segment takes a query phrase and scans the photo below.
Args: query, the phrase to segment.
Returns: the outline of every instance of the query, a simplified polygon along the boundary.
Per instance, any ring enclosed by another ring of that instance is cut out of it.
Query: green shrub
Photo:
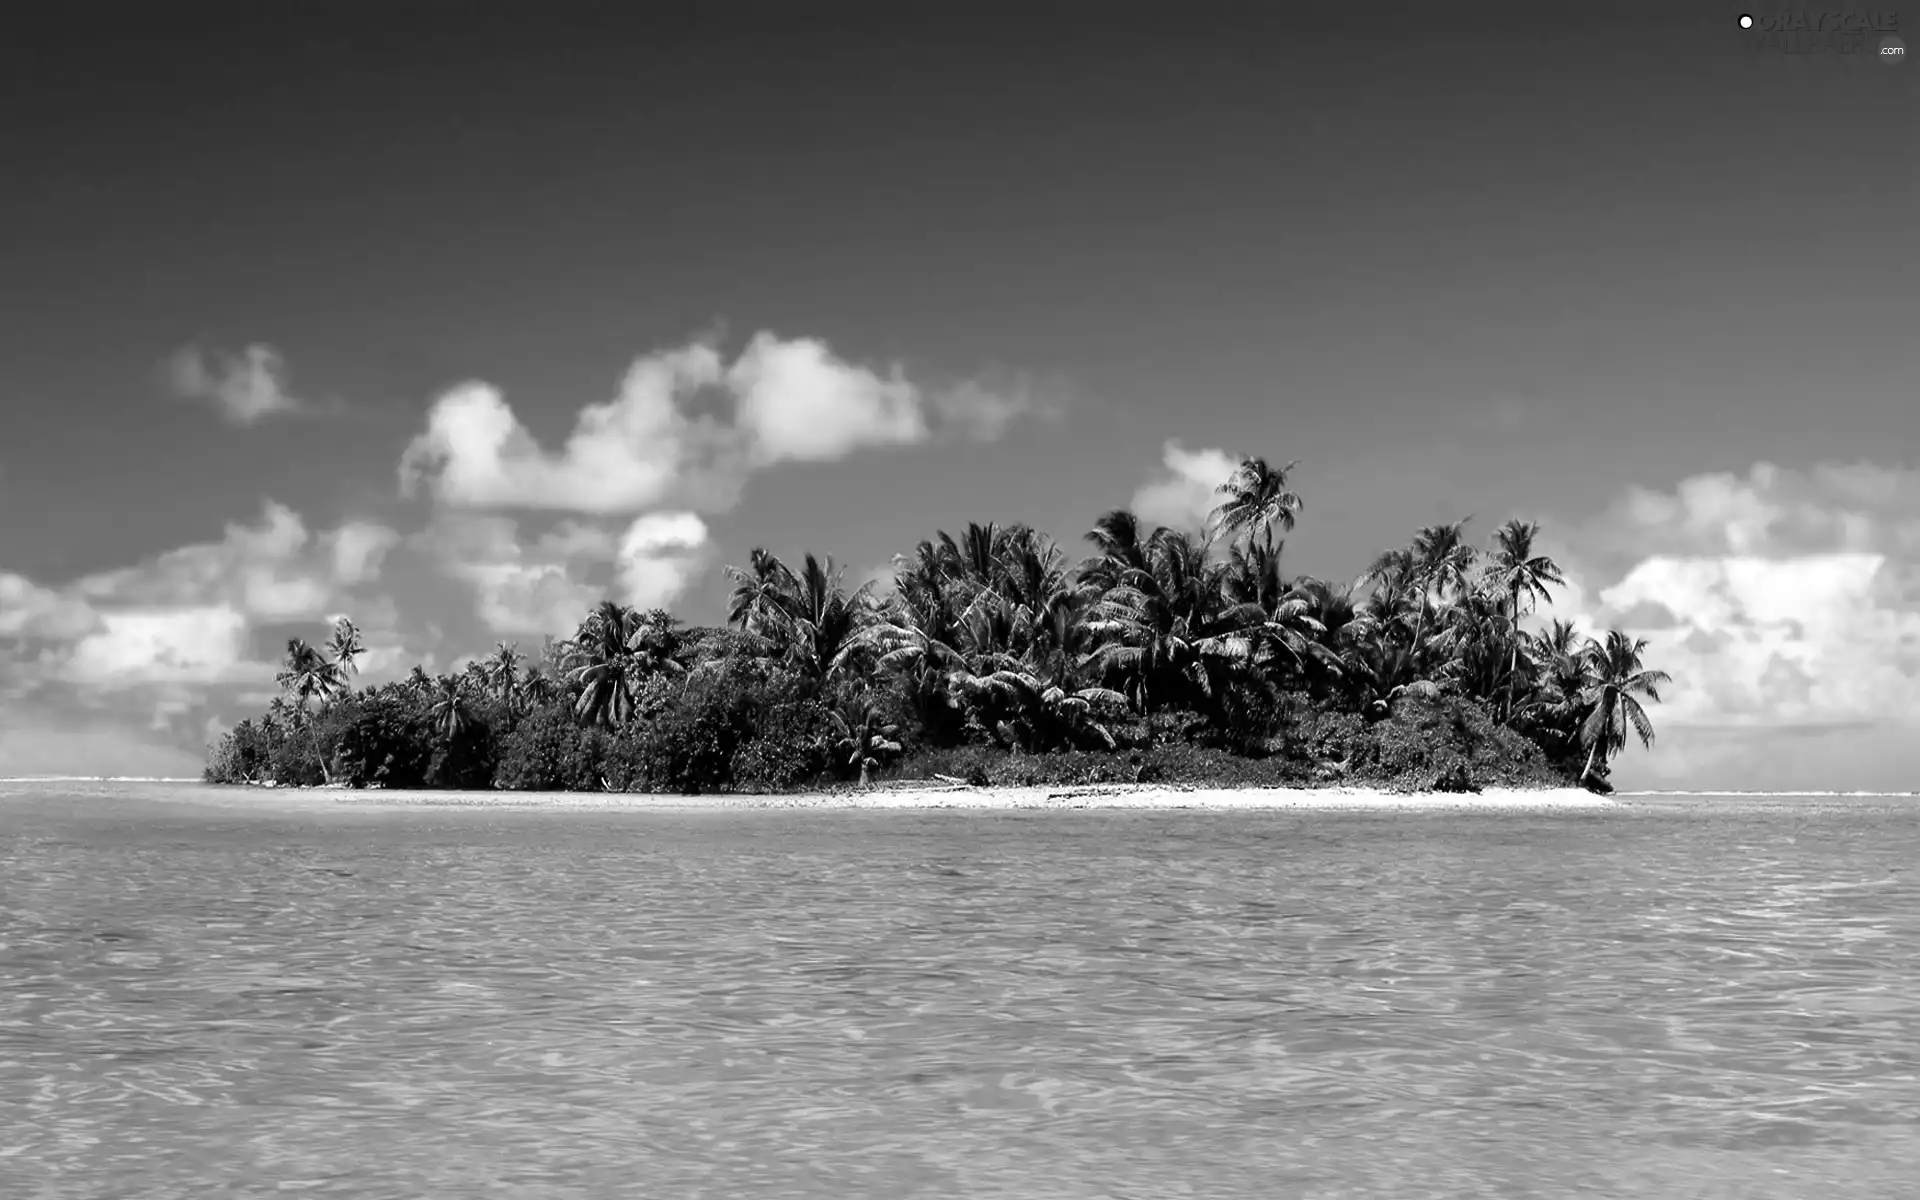
[[[607,769],[611,739],[604,732],[579,725],[568,703],[558,702],[525,715],[500,742],[493,778],[496,787],[517,790],[599,790]]]
[[[414,707],[392,692],[381,692],[353,698],[346,706],[339,734],[337,757],[340,765],[339,779],[355,787],[374,785],[391,788],[418,788],[426,785],[433,752],[420,731]]]
[[[696,794],[730,790],[782,790],[819,782],[829,771],[833,731],[827,703],[809,679],[758,659],[738,659],[692,677],[654,716],[637,726],[638,754],[646,787],[651,791]]]
[[[275,741],[281,734],[279,727],[271,722],[256,723],[249,718],[240,722],[209,748],[209,760],[204,775],[206,783],[235,784],[264,781],[270,777],[271,762]]]

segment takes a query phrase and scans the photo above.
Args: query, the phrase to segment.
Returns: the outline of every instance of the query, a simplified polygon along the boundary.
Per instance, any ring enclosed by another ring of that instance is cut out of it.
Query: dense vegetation
[[[976,783],[1208,782],[1233,785],[1350,782],[1436,790],[1576,782],[1605,791],[1609,763],[1633,735],[1652,745],[1646,710],[1668,677],[1641,664],[1646,644],[1614,631],[1593,642],[1560,621],[1532,634],[1520,622],[1563,579],[1554,562],[1534,551],[1537,526],[1511,520],[1482,553],[1464,539],[1463,522],[1423,528],[1409,546],[1384,553],[1352,588],[1281,573],[1282,539],[1302,506],[1282,468],[1251,457],[1225,486],[1207,537],[1144,526],[1126,509],[1106,513],[1087,536],[1095,552],[1076,567],[1048,537],[1026,526],[970,525],[957,539],[943,532],[899,559],[891,594],[847,589],[833,564],[808,554],[797,570],[756,548],[746,568],[726,568],[733,585],[725,628],[687,628],[668,614],[605,603],[530,661],[507,643],[460,673],[352,689],[361,635],[344,621],[325,648],[289,642],[279,697],[261,719],[243,721],[212,748],[206,777],[213,782],[686,792],[783,790],[886,778],[958,777]]]

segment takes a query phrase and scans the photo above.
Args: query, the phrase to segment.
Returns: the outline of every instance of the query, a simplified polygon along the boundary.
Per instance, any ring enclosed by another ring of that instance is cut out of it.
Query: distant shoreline
[[[341,785],[290,786],[209,784],[199,779],[172,777],[25,776],[0,778],[0,785],[155,785],[193,791],[194,797],[239,805],[276,802],[327,808],[438,808],[606,811],[887,810],[932,809],[967,810],[1304,810],[1479,811],[1606,810],[1630,807],[1636,799],[1681,798],[1920,799],[1918,792],[1848,791],[1633,790],[1603,796],[1577,788],[1487,788],[1477,793],[1413,792],[1349,785],[1247,787],[1194,784],[1130,784],[973,786],[917,781],[886,782],[864,790],[850,787],[808,792],[677,794],[672,793],[352,788]]]
[[[915,781],[807,792],[679,794],[675,793],[352,788],[341,786],[216,785],[193,781],[75,779],[70,781],[4,780],[0,783],[189,784],[176,797],[238,805],[288,803],[301,807],[440,808],[610,811],[879,810],[941,809],[998,810],[1104,809],[1315,810],[1379,809],[1404,811],[1610,809],[1622,807],[1617,800],[1576,788],[1489,788],[1477,793],[1405,792],[1361,786],[1263,787],[1123,783],[1079,785],[976,786]]]
[[[364,792],[343,794],[340,802],[398,806],[618,810],[1021,810],[1316,810],[1371,809],[1404,811],[1469,809],[1482,810],[1607,809],[1622,807],[1616,800],[1579,789],[1488,789],[1479,793],[1407,793],[1369,788],[1239,788],[1138,784],[1077,786],[897,787],[800,793],[687,795],[630,793]]]
[[[203,784],[205,779],[198,777],[99,776],[94,775],[29,775],[0,777],[0,784],[13,783],[148,783]]]

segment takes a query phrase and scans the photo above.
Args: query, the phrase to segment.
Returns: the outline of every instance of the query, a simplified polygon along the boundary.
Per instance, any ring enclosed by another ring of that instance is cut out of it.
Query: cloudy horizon
[[[1094,518],[1119,505],[1171,526],[1197,523],[1240,454],[1292,462],[1305,507],[1286,547],[1287,571],[1345,582],[1423,525],[1466,518],[1478,546],[1512,515],[1536,521],[1569,582],[1538,615],[1647,638],[1649,664],[1670,672],[1653,752],[1630,749],[1615,771],[1622,788],[1920,789],[1920,405],[1906,353],[1916,310],[1899,248],[1914,211],[1912,69],[1755,50],[1720,6],[1634,7],[1558,25],[1535,14],[1358,25],[1207,5],[1216,20],[1118,19],[1090,32],[1058,12],[922,23],[851,6],[753,27],[676,15],[553,22],[384,16],[354,6],[273,24],[222,9],[218,30],[139,21],[107,34],[46,22],[9,50],[0,136],[22,184],[0,200],[7,338],[0,369],[0,774],[195,775],[209,737],[272,695],[279,648],[350,613],[366,633],[368,682],[570,632],[601,597],[717,624],[725,611],[721,568],[761,545],[786,559],[830,554],[854,582],[885,579],[891,556],[970,522],[1030,522],[1078,558]]]

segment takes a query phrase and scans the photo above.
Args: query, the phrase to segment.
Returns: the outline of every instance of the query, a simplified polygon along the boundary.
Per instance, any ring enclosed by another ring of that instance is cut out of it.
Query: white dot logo
[[[1755,23],[1754,19],[1751,15],[1743,14],[1738,19],[1739,27],[1744,30],[1752,28]]]

